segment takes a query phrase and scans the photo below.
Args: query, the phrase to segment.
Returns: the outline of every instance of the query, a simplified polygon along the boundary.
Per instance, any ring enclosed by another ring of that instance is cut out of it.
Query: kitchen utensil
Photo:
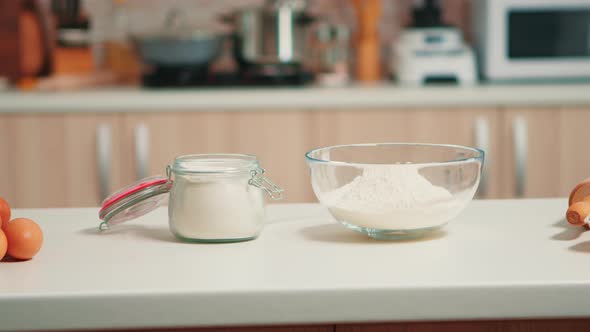
[[[165,26],[162,33],[158,35],[138,37],[134,38],[136,42],[142,59],[149,64],[167,66],[207,66],[221,53],[224,37],[220,34],[202,29],[198,31],[187,24],[183,14],[177,10],[171,10],[166,20]]]
[[[422,4],[413,8],[413,24],[402,30],[400,38],[392,46],[392,63],[391,67],[395,72],[400,83],[406,85],[418,85],[432,83],[455,83],[463,85],[475,84],[476,80],[476,68],[474,54],[470,47],[464,43],[461,32],[458,28],[447,25],[441,19],[441,9],[437,1],[427,0]]]
[[[47,9],[36,1],[23,1],[19,16],[20,64],[21,76],[29,78],[49,75],[53,72],[54,56],[54,46],[55,30],[51,16]]]
[[[340,86],[349,83],[349,68],[350,30],[347,25],[337,24],[333,24],[322,22],[315,27],[315,38],[314,49],[317,60],[317,81],[321,84],[327,86]]]
[[[179,239],[191,242],[233,242],[256,239],[264,225],[264,202],[263,193],[267,194],[273,199],[281,199],[283,190],[265,177],[265,171],[260,166],[256,157],[247,155],[233,154],[206,154],[204,155],[188,155],[177,157],[172,165],[167,167],[167,177],[152,177],[144,179],[111,195],[103,203],[99,216],[103,221],[100,226],[102,230],[125,221],[145,215],[162,204],[170,192],[168,209],[170,231]]]
[[[356,78],[360,81],[368,82],[380,80],[381,76],[380,53],[378,25],[380,13],[380,0],[351,0],[356,13],[357,21],[357,29],[355,38],[356,48]]]
[[[92,36],[91,51],[95,68],[98,70],[110,71],[116,74],[120,84],[124,84],[135,85],[139,80],[142,71],[140,60],[134,45],[130,39],[130,16],[133,9],[129,3],[125,0],[112,0],[109,6],[105,4],[104,11],[97,9],[98,4],[88,1],[87,5],[90,12],[95,11],[91,34]],[[94,10],[91,3],[94,3]]]
[[[309,151],[306,155],[307,162],[310,168],[312,186],[318,200],[329,209],[333,217],[347,228],[377,239],[399,239],[421,236],[441,227],[458,215],[472,199],[478,186],[484,159],[484,152],[478,149],[453,145],[405,143],[382,143],[378,144],[359,144],[325,147]]]
[[[16,81],[21,77],[20,64],[21,57],[20,52],[21,44],[20,46],[19,19],[19,14],[21,10],[21,3],[18,1],[0,1],[0,22],[2,22],[2,28],[0,28],[0,55],[2,59],[0,62],[0,76],[6,77],[7,81]]]
[[[51,74],[53,69],[54,27],[50,13],[41,2],[32,0],[23,0],[19,1],[0,1],[0,76],[6,77],[12,82],[17,82],[23,79],[30,79]]]
[[[303,63],[307,44],[307,27],[314,19],[305,12],[306,2],[293,0],[272,0],[266,2],[264,6],[239,9],[229,16],[223,17],[224,21],[233,25],[234,29],[234,56],[240,65],[256,64],[260,65],[279,64]]]
[[[138,48],[142,59],[147,63],[168,66],[182,65],[201,66],[206,66],[219,55],[221,48],[222,40],[216,35],[203,32],[193,34],[190,38],[176,38],[162,37],[150,38],[138,40]]]

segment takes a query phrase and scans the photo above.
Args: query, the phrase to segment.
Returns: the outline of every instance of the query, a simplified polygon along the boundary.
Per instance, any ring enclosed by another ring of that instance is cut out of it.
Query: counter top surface
[[[590,106],[590,84],[534,85],[482,85],[470,87],[443,86],[421,87],[412,88],[384,84],[375,86],[355,86],[335,88],[310,87],[290,88],[262,88],[155,90],[132,88],[107,89],[94,91],[60,92],[0,92],[0,113],[27,112],[79,112],[83,111],[102,112],[200,111],[243,110],[247,111],[263,109],[277,111],[296,109],[361,109],[367,107],[372,108],[455,107],[572,106]]]
[[[105,233],[97,232],[97,208],[14,210],[13,216],[25,216],[38,220],[45,233],[45,246],[31,262],[0,262],[0,327],[1,331],[100,328],[244,325],[478,319],[590,316],[590,234],[579,228],[569,227],[563,219],[566,199],[474,201],[466,211],[441,232],[420,240],[397,242],[380,242],[345,229],[333,221],[325,209],[316,204],[272,205],[268,208],[269,223],[258,240],[231,244],[191,244],[177,242],[168,231],[166,210],[162,209]]]

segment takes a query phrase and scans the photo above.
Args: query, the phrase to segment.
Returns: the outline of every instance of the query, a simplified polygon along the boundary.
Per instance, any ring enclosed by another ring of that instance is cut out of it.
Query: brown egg
[[[0,228],[4,228],[5,225],[10,221],[11,213],[11,209],[8,203],[2,198],[0,198]]]
[[[17,218],[8,223],[5,227],[4,230],[8,243],[7,250],[8,255],[16,259],[25,260],[33,258],[39,251],[43,243],[43,233],[37,223],[29,219],[23,218]]]
[[[0,228],[0,260],[2,260],[6,253],[7,249],[7,239],[3,231]]]

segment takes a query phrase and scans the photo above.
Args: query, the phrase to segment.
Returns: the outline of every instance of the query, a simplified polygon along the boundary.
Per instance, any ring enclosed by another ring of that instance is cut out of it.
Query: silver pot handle
[[[104,200],[110,193],[111,183],[112,146],[112,132],[110,124],[99,124],[97,128],[96,144],[98,173],[99,180],[100,200]]]
[[[515,168],[515,186],[514,193],[516,197],[522,197],[525,195],[526,185],[526,178],[528,154],[528,128],[526,120],[521,116],[519,116],[514,119],[512,124],[514,152]]]
[[[144,123],[140,123],[134,128],[135,150],[136,174],[137,180],[147,177],[149,172],[149,134],[150,136],[149,129]]]
[[[487,165],[489,162],[490,136],[490,128],[488,119],[484,117],[479,117],[475,119],[474,126],[474,139],[476,147],[482,150],[486,153],[486,160],[483,166],[482,173],[478,190],[478,197],[486,197],[488,194],[488,184]]]

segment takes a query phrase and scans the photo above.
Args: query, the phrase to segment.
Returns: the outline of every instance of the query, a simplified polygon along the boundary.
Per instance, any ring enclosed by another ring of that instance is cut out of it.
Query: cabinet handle
[[[135,145],[136,172],[137,179],[141,179],[148,176],[149,150],[149,128],[145,124],[141,123],[136,126],[134,131]]]
[[[479,117],[475,119],[474,128],[474,139],[476,147],[482,150],[486,153],[486,159],[484,163],[482,173],[478,190],[478,197],[486,197],[488,194],[488,184],[487,165],[490,159],[489,157],[490,141],[490,128],[488,119],[484,117]]]
[[[528,152],[528,128],[526,120],[521,116],[514,118],[512,125],[513,135],[514,154],[515,166],[515,190],[514,192],[516,197],[523,197],[525,193]]]
[[[98,170],[99,182],[100,198],[102,202],[110,193],[112,154],[112,135],[111,126],[108,124],[99,124],[97,128],[97,154]]]

